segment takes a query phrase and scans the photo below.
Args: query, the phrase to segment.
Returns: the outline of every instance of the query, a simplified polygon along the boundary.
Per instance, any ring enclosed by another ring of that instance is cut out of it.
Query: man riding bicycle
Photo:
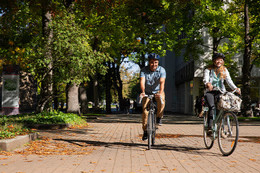
[[[165,105],[165,96],[164,89],[165,85],[166,73],[165,69],[163,67],[159,66],[159,59],[160,59],[159,55],[153,53],[148,55],[149,63],[149,65],[141,69],[140,76],[140,84],[141,92],[140,97],[143,98],[142,103],[142,127],[144,132],[143,135],[142,140],[146,140],[147,138],[147,124],[148,112],[147,107],[150,100],[146,97],[144,96],[147,95],[155,94],[155,99],[157,103],[157,116],[156,120],[159,125],[161,124],[161,120],[163,116],[163,113]]]

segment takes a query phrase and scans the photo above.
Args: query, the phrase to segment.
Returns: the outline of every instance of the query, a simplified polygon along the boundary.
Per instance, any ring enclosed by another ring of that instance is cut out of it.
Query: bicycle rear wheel
[[[225,113],[219,127],[218,134],[218,141],[219,147],[223,155],[223,156],[227,156],[233,153],[237,145],[239,133],[238,121],[236,115],[232,112],[228,112],[226,113]]]
[[[204,112],[204,116],[203,131],[203,137],[205,146],[207,149],[211,149],[213,147],[214,141],[213,137],[212,135],[214,134],[209,135],[208,132],[208,122],[207,124],[208,118],[208,111],[206,111]]]

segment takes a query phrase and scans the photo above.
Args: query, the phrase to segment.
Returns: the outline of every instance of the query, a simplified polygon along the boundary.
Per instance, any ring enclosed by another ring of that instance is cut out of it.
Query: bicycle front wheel
[[[203,129],[203,133],[204,143],[207,149],[211,149],[213,147],[214,141],[213,137],[212,135],[214,134],[208,134],[208,122],[207,124],[208,118],[208,111],[205,111],[204,114],[204,118]]]
[[[233,153],[237,145],[239,133],[239,128],[238,121],[236,115],[232,112],[229,112],[225,113],[219,127],[218,134],[218,142],[221,153],[222,151],[223,156],[227,156]]]
[[[147,127],[148,141],[148,150],[152,149],[151,148],[152,142],[152,135],[153,137],[152,133],[153,129],[152,131],[153,126],[153,122],[152,118],[153,114],[150,112],[149,111],[147,123]]]

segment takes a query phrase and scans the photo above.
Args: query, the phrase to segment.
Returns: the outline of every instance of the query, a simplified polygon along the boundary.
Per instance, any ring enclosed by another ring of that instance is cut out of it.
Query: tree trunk
[[[86,114],[88,111],[88,107],[87,92],[86,88],[83,83],[82,85],[81,83],[79,90],[79,95],[80,105],[80,109],[81,113]]]
[[[122,110],[123,106],[123,93],[122,95],[123,86],[122,81],[120,76],[119,65],[115,66],[117,65],[114,63],[112,63],[113,67],[113,75],[114,87],[116,88],[118,95],[119,103],[120,111]]]
[[[67,91],[67,112],[70,113],[74,113],[80,115],[80,111],[79,100],[78,95],[79,97],[79,86],[75,84],[68,84]]]
[[[94,102],[94,110],[97,110],[98,108],[99,103],[98,90],[98,82],[97,77],[95,74],[93,81],[93,88]]]
[[[58,110],[59,108],[58,94],[57,85],[56,87],[55,83],[53,83],[53,96],[54,94],[53,102],[54,104],[53,105],[55,110]]]
[[[252,41],[249,34],[250,27],[249,24],[248,2],[247,0],[246,0],[245,3],[244,12],[244,16],[245,34],[245,47],[243,59],[244,61],[242,69],[242,86],[243,84],[242,93],[243,104],[242,110],[242,114],[245,116],[253,116],[252,108],[251,107],[250,88],[250,81],[251,75],[250,64],[252,45]]]
[[[48,9],[47,5],[43,5],[42,14],[42,29],[43,37],[46,38],[47,38],[47,44],[45,45],[46,49],[46,52],[44,56],[45,59],[49,59],[50,60],[48,65],[43,71],[48,74],[43,74],[43,79],[41,83],[41,88],[40,95],[37,107],[36,108],[36,112],[41,112],[45,109],[50,110],[52,107],[52,98],[53,86],[52,81],[53,75],[52,66],[52,55],[50,45],[52,41],[53,35],[53,31],[49,29],[49,24],[51,21],[51,12],[47,10],[46,12],[47,7]]]
[[[110,114],[111,112],[111,104],[112,100],[111,93],[111,84],[112,86],[111,79],[111,66],[110,68],[111,63],[109,62],[108,61],[108,66],[109,68],[107,72],[105,77],[106,87],[106,113]]]

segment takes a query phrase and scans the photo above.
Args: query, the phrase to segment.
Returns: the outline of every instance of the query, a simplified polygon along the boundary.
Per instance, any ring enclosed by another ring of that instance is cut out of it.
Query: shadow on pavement
[[[83,118],[87,119],[87,122],[92,123],[141,123],[142,121],[142,115],[140,114],[103,114],[105,115],[93,116],[83,116]],[[162,120],[163,125],[164,124],[203,124],[203,118],[199,118],[195,116],[182,114],[165,114]],[[260,126],[260,121],[239,121],[239,125],[242,126]]]
[[[127,148],[133,150],[147,150],[147,144],[145,143],[138,143],[118,142],[110,142],[94,141],[84,140],[64,139],[52,139],[55,140],[60,141],[64,141],[69,143],[83,147],[86,145],[80,144],[81,143],[82,143],[94,146],[101,146],[116,149],[120,148],[121,149],[125,149]],[[206,152],[204,151],[208,149],[195,147],[189,146],[176,146],[163,144],[160,144],[152,146],[152,150],[164,150],[175,151],[184,153],[189,154],[197,154],[213,156],[221,156],[221,154],[218,154],[210,152]],[[137,147],[140,149],[134,148],[132,147]]]
[[[141,114],[105,114],[107,115],[95,116],[86,116],[87,122],[94,123],[141,123],[142,121]],[[163,124],[202,124],[203,122],[203,120],[204,119],[189,115],[183,115],[167,114],[166,116],[165,114],[162,120]]]

